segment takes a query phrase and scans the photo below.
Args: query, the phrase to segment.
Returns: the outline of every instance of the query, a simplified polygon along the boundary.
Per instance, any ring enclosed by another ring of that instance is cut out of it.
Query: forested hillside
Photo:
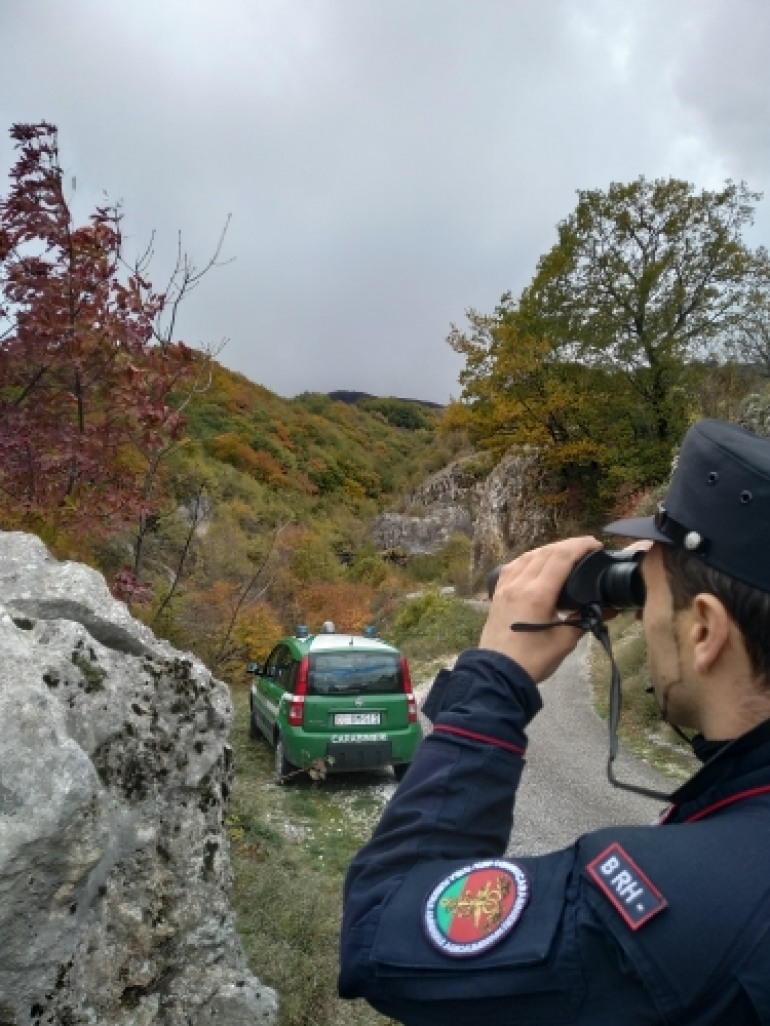
[[[341,504],[359,513],[368,499],[377,503],[386,495],[402,491],[415,468],[415,458],[433,437],[440,412],[402,400],[368,397],[355,404],[337,401],[324,394],[308,392],[292,400],[283,399],[240,376],[216,365],[207,391],[197,396],[185,411],[188,431],[207,455],[230,465],[282,493],[310,497],[314,502]]]
[[[386,613],[393,597],[409,586],[409,574],[374,550],[367,536],[373,519],[423,477],[453,457],[462,437],[440,434],[438,410],[391,398],[350,405],[313,392],[286,400],[215,363],[209,363],[205,387],[190,398],[184,409],[184,429],[157,469],[149,511],[138,514],[134,523],[91,535],[44,518],[24,525],[39,531],[57,553],[94,563],[143,620],[180,646],[195,651],[221,674],[238,673],[248,659],[265,655],[277,637],[301,621],[316,629],[325,618],[355,631]],[[6,526],[15,519],[11,508],[6,508]]]
[[[166,472],[167,504],[144,537],[137,577],[152,583],[150,595],[143,595],[138,607],[165,635],[189,645],[217,666],[264,653],[279,633],[302,621],[316,629],[324,619],[333,619],[339,626],[357,630],[384,612],[391,597],[406,586],[405,573],[373,549],[368,536],[373,519],[431,471],[453,458],[462,437],[438,432],[440,415],[434,410],[388,399],[382,411],[335,401],[318,393],[286,400],[215,364],[208,388],[186,406],[186,437],[168,458]],[[99,550],[98,558],[111,574],[119,573],[124,548],[113,541]],[[179,584],[168,604],[164,604],[184,556]],[[412,426],[398,426],[402,411]],[[419,411],[419,422],[412,423],[413,411]]]

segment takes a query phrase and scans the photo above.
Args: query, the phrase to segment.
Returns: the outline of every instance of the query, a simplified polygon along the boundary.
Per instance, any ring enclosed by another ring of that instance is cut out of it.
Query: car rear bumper
[[[379,768],[394,764],[411,762],[423,734],[418,724],[403,730],[384,733],[356,733],[345,731],[333,734],[306,734],[292,738],[286,737],[285,742],[290,759],[295,765],[306,766],[318,758],[326,760],[328,772],[339,772]]]
[[[326,748],[326,756],[328,760],[328,770],[334,772],[352,770],[372,769],[390,765],[393,761],[392,745],[389,740],[380,742],[360,743],[330,742]]]

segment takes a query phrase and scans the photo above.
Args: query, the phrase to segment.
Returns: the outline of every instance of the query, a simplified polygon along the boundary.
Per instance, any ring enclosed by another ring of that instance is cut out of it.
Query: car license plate
[[[380,725],[381,718],[379,712],[358,712],[356,713],[340,713],[334,714],[333,722],[335,726],[367,726]]]

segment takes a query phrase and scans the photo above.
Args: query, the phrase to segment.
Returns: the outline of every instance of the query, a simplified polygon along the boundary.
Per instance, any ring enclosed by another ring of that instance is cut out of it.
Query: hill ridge
[[[350,404],[355,404],[362,400],[369,399],[385,399],[414,404],[427,407],[431,409],[441,410],[445,408],[445,405],[431,401],[419,399],[396,396],[381,396],[361,391],[340,389],[325,393],[332,400]],[[306,395],[309,393],[302,393]]]

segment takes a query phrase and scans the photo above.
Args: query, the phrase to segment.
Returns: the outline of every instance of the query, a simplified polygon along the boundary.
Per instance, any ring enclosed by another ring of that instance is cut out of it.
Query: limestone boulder
[[[0,536],[0,992],[0,1022],[7,1026],[141,1026],[201,1026],[275,1023],[277,998],[250,973],[228,901],[232,870],[224,821],[233,768],[228,736],[233,713],[228,691],[199,661],[159,640],[112,597],[101,575],[82,565],[54,560],[37,537],[3,532]]]

